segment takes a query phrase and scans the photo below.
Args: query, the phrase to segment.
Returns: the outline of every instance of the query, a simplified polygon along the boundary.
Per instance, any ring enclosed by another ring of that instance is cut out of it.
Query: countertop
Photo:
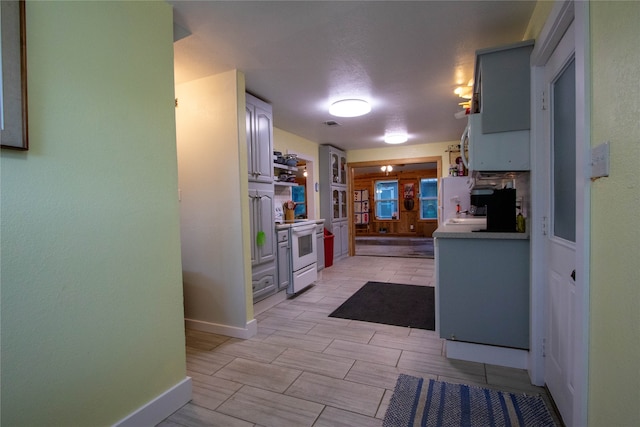
[[[438,238],[467,239],[481,239],[516,240],[525,240],[529,239],[529,232],[522,233],[514,232],[491,232],[473,231],[485,228],[485,226],[479,225],[440,225],[433,233],[433,237]]]
[[[324,224],[325,220],[323,219],[298,219],[293,222],[276,223],[275,225],[275,229],[277,230],[281,230],[290,228],[294,226],[313,223],[317,225],[320,224]]]

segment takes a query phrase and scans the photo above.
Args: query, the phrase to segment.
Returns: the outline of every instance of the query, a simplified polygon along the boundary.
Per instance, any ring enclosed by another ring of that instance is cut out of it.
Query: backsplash
[[[522,214],[527,219],[529,216],[531,199],[530,194],[530,172],[521,172],[516,175],[515,181],[516,195],[516,202],[517,206],[521,206]]]
[[[275,206],[279,206],[282,207],[284,203],[292,199],[291,187],[275,185],[274,188],[274,198]]]
[[[516,189],[516,205],[521,207],[523,216],[528,217],[530,209],[530,172],[474,172],[474,179],[475,182],[474,187],[487,187],[500,189],[512,187]]]

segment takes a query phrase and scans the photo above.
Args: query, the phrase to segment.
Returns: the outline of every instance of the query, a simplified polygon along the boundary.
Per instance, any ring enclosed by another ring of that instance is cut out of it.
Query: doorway
[[[437,227],[437,184],[441,171],[441,157],[422,157],[424,158],[382,160],[352,163],[347,164],[349,175],[349,224],[350,246],[349,255],[354,256],[374,256],[424,258],[433,258],[433,241],[432,234]],[[433,188],[432,192],[426,190],[427,187]]]
[[[292,200],[295,204],[294,218],[298,219],[304,219],[309,218],[308,202],[309,198],[307,194],[308,192],[308,181],[307,160],[298,160],[297,171],[294,173],[296,177],[295,181],[298,185],[291,188],[292,194]]]
[[[295,154],[298,161],[294,171],[290,173],[295,176],[295,183],[292,187],[287,189],[286,194],[286,198],[291,200],[296,203],[294,216],[298,219],[317,219],[315,199],[315,189],[313,184],[317,178],[314,178],[314,164],[313,157],[304,153],[297,152],[289,149],[286,154]]]

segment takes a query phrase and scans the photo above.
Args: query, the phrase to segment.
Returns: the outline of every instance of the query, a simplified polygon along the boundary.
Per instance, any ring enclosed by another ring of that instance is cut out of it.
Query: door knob
[[[571,278],[575,281],[576,276],[576,272],[574,269],[571,274]]]

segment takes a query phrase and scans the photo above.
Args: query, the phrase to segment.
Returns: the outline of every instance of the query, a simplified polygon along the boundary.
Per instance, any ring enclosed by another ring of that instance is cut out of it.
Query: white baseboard
[[[528,369],[529,352],[525,350],[485,345],[469,343],[457,341],[446,341],[445,345],[446,357],[449,358],[484,363],[501,366],[522,369]]]
[[[154,426],[160,423],[174,412],[190,401],[192,397],[192,381],[189,376],[184,379],[149,402],[136,410],[121,420],[114,424],[114,427],[129,427]]]
[[[255,316],[273,307],[281,302],[285,301],[287,298],[286,292],[283,290],[279,292],[258,302],[253,305],[254,312],[254,316]]]
[[[244,328],[212,323],[193,319],[185,319],[185,325],[188,329],[192,329],[200,331],[207,332],[243,339],[249,339],[257,334],[257,322],[254,318],[248,322]]]

